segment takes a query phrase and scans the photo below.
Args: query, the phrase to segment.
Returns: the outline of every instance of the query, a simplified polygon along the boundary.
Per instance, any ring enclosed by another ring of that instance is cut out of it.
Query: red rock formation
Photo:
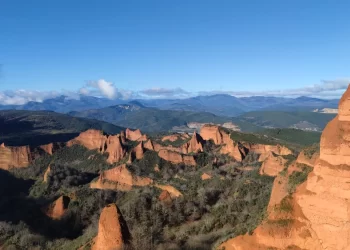
[[[207,180],[212,178],[212,176],[206,173],[204,173],[201,175],[201,179],[203,180]]]
[[[143,137],[143,136],[140,130],[138,129],[134,131],[127,128],[125,134],[127,139],[132,141],[136,141],[141,138],[147,140],[147,137]]]
[[[168,141],[173,142],[178,141],[176,140],[181,140],[182,138],[181,139],[181,134],[170,134],[172,135],[168,135],[161,138],[163,139],[160,139],[164,142]]]
[[[218,126],[216,126],[207,124],[203,126],[202,127],[200,133],[201,137],[205,140],[213,140],[216,145],[224,144],[225,143],[223,137],[222,132]]]
[[[271,176],[277,176],[285,167],[285,163],[288,161],[281,156],[277,155],[270,151],[266,157],[265,158],[260,169],[260,173],[261,175],[265,174]]]
[[[104,152],[105,150],[105,144],[107,140],[107,136],[103,135],[102,131],[91,129],[88,130],[79,134],[79,136],[68,142],[67,141],[67,146],[71,146],[77,144],[78,144],[82,145],[90,150],[96,149],[100,152]]]
[[[163,190],[159,197],[159,200],[169,205],[172,204],[172,200],[171,195],[168,191],[164,190]]]
[[[232,140],[229,133],[217,126],[209,125],[207,124],[202,127],[200,133],[201,137],[205,140],[213,140],[216,145],[223,145],[220,152],[223,154],[227,154],[231,156],[233,158],[238,161],[242,161],[245,157],[247,152],[246,148],[241,144]]]
[[[274,154],[281,155],[289,155],[294,153],[291,150],[284,146],[278,145],[271,145],[257,144],[245,143],[244,145],[248,150],[257,154],[260,154],[260,158],[259,159],[260,161],[264,161],[265,157],[269,155],[269,152],[273,152]]]
[[[194,157],[191,155],[183,155],[177,152],[170,151],[170,150],[163,149],[158,152],[158,156],[163,159],[172,163],[177,164],[183,163],[186,165],[190,165],[195,166],[196,164]]]
[[[54,219],[60,219],[64,214],[68,208],[69,202],[70,202],[70,198],[66,196],[61,196],[55,201],[51,204],[49,206],[46,211],[46,215]]]
[[[67,143],[67,146],[71,146],[75,144],[79,144],[82,145],[90,150],[96,149],[101,153],[108,152],[109,155],[107,161],[110,163],[114,163],[120,161],[124,157],[126,153],[122,143],[121,135],[113,135],[109,136],[103,135],[102,131],[96,130],[91,129],[84,132],[80,133],[80,135]]]
[[[102,210],[99,221],[97,238],[95,238],[91,250],[122,250],[129,240],[130,234],[125,221],[122,216],[119,210],[115,204],[110,204]]]
[[[306,182],[299,186],[290,201],[294,211],[288,215],[292,222],[291,225],[287,226],[283,229],[279,228],[272,229],[263,224],[255,230],[253,236],[240,236],[225,243],[226,250],[249,249],[269,248],[286,249],[292,245],[296,249],[325,249],[332,250],[345,249],[350,249],[350,214],[349,212],[350,204],[350,120],[350,87],[339,102],[339,115],[332,120],[326,127],[322,133],[320,147],[320,159],[316,161],[313,171],[309,175]],[[281,214],[279,218],[283,218]]]
[[[170,195],[170,196],[172,199],[175,198],[182,196],[182,193],[179,191],[174,187],[170,185],[165,185],[155,184],[154,186],[164,191],[167,191]]]
[[[126,153],[126,151],[123,146],[119,135],[115,135],[117,136],[109,136],[106,142],[106,152],[110,153],[109,154],[107,161],[107,162],[112,163],[118,162],[121,160],[122,160]]]
[[[145,186],[153,184],[153,180],[147,177],[143,177],[135,176],[128,170],[126,165],[124,164],[119,166],[105,171],[101,173],[99,178],[96,182],[92,182],[90,185],[91,188],[102,189],[113,189],[126,191],[131,190],[132,186]]]
[[[195,132],[194,132],[192,137],[190,141],[186,143],[182,146],[182,152],[185,154],[194,153],[203,152],[203,140],[200,135],[199,135]]]
[[[319,152],[316,152],[314,153],[310,156],[306,155],[304,150],[300,152],[297,158],[296,162],[302,164],[309,165],[307,166],[313,167],[318,159],[319,157]]]
[[[144,155],[144,150],[145,152],[142,140],[133,150],[133,152],[135,156],[135,158],[139,160],[140,159],[142,159]]]
[[[3,144],[1,144],[0,149],[0,169],[8,170],[11,168],[20,168],[27,167],[31,161],[32,159],[32,155],[29,146],[11,147],[7,147]]]
[[[41,144],[40,148],[50,155],[54,154],[53,153],[54,146],[53,143],[48,143],[50,144],[42,145]]]

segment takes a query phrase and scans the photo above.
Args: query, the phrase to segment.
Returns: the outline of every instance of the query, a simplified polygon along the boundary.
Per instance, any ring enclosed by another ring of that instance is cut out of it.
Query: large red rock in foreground
[[[299,186],[290,201],[292,211],[287,215],[283,215],[282,219],[288,219],[291,224],[273,228],[266,223],[258,227],[254,232],[252,236],[247,235],[238,237],[228,241],[222,245],[227,250],[250,249],[316,249],[339,250],[346,250],[350,249],[350,136],[350,89],[349,87],[341,99],[339,105],[339,115],[332,120],[326,127],[322,133],[320,147],[320,158],[316,161],[312,172],[309,174],[306,182]]]
[[[122,250],[127,244],[130,239],[130,234],[125,221],[122,216],[119,210],[115,204],[110,204],[102,210],[99,221],[98,230],[98,234],[94,241],[91,250]]]

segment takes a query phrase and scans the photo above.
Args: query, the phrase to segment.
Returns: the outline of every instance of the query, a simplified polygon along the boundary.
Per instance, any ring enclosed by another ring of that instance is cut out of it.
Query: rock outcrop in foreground
[[[332,120],[326,127],[322,133],[320,147],[320,157],[315,163],[313,171],[308,176],[307,181],[300,185],[288,202],[288,207],[284,202],[280,202],[279,207],[279,213],[270,213],[268,221],[264,223],[255,230],[252,236],[245,235],[230,240],[222,245],[226,250],[253,249],[312,249],[345,250],[350,249],[350,129],[350,86],[341,99],[339,105],[339,115]],[[276,182],[273,188],[273,192],[280,187]],[[279,185],[284,184],[280,180]],[[288,200],[287,196],[282,200]],[[280,194],[280,198],[284,196]]]
[[[114,204],[110,204],[102,210],[99,221],[98,230],[98,234],[94,241],[91,250],[121,250],[127,245],[130,240],[130,233],[128,229],[125,221],[117,206]]]

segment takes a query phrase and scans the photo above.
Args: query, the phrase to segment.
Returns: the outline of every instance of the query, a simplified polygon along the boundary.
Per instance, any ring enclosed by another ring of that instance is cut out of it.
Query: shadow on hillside
[[[51,201],[41,199],[40,200],[27,197],[30,187],[35,183],[31,180],[18,179],[8,172],[0,169],[0,221],[12,222],[12,223],[16,224],[23,220],[30,228],[34,232],[44,236],[47,238],[75,238],[81,234],[83,228],[80,222],[80,218],[72,212],[67,212],[61,220],[53,220],[42,212],[42,208]]]
[[[21,134],[21,136],[18,136],[18,134],[12,134],[4,136],[1,135],[5,133],[0,133],[0,143],[4,142],[6,146],[22,146],[29,145],[34,147],[51,143],[62,142],[66,142],[78,136],[80,134],[78,133],[67,133],[49,134],[45,134],[31,133]]]

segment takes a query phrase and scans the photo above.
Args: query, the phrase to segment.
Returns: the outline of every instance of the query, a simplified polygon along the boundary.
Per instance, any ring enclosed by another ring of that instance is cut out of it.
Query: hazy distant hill
[[[231,117],[240,115],[246,112],[262,110],[275,111],[311,111],[315,109],[332,108],[336,108],[339,100],[325,100],[316,98],[304,97],[293,98],[273,97],[260,96],[244,97],[238,98],[230,95],[220,94],[221,95],[200,96],[183,99],[171,99],[123,100],[119,99],[113,100],[82,95],[77,99],[73,99],[66,96],[61,96],[40,102],[30,102],[24,105],[0,105],[0,109],[33,110],[49,110],[57,112],[66,113],[73,111],[80,111],[92,109],[97,109],[127,103],[134,101],[139,105],[152,108],[157,108],[163,110],[177,110],[199,112],[209,112],[219,116],[227,116]]]
[[[58,112],[63,113],[74,111],[79,111],[94,108],[100,108],[118,104],[126,102],[118,99],[112,100],[105,98],[100,98],[89,96],[85,96],[81,95],[78,99],[74,99],[63,95],[58,97],[45,100],[42,102],[29,102],[23,105],[4,105],[0,106],[0,109],[5,110],[13,109],[18,110],[46,110]]]
[[[162,109],[196,111],[204,111],[223,116],[235,116],[240,115],[246,112],[262,110],[285,111],[311,111],[315,109],[332,108],[336,108],[339,100],[331,99],[333,100],[325,100],[316,98],[304,97],[293,98],[273,97],[257,96],[237,98],[233,96],[221,94],[222,95],[200,96],[186,99],[172,100],[139,100],[139,102],[146,106]]]
[[[175,110],[162,110],[154,108],[148,108],[141,105],[137,102],[133,102],[130,104],[126,104],[113,106],[100,109],[94,109],[77,112],[71,112],[70,115],[78,117],[82,117],[100,120],[126,127],[134,128],[138,128],[144,131],[152,132],[159,131],[166,131],[170,130],[175,126],[180,126],[185,125],[190,122],[209,123],[221,124],[227,122],[232,122],[236,124],[245,131],[255,131],[259,129],[256,126],[241,120],[234,118],[219,116],[206,112],[198,112]]]
[[[28,144],[35,145],[39,145],[53,142],[64,141],[75,136],[80,132],[84,131],[91,128],[102,130],[108,133],[119,133],[123,128],[101,121],[72,117],[68,115],[47,111],[28,111],[4,110],[0,112],[0,143],[4,142],[9,145],[24,145]]]
[[[310,112],[295,112],[273,111],[256,111],[252,112],[249,112],[239,116],[240,119],[258,126],[273,128],[295,128],[305,130],[318,131],[322,131],[323,129],[330,120],[335,117],[335,114],[331,114]]]

